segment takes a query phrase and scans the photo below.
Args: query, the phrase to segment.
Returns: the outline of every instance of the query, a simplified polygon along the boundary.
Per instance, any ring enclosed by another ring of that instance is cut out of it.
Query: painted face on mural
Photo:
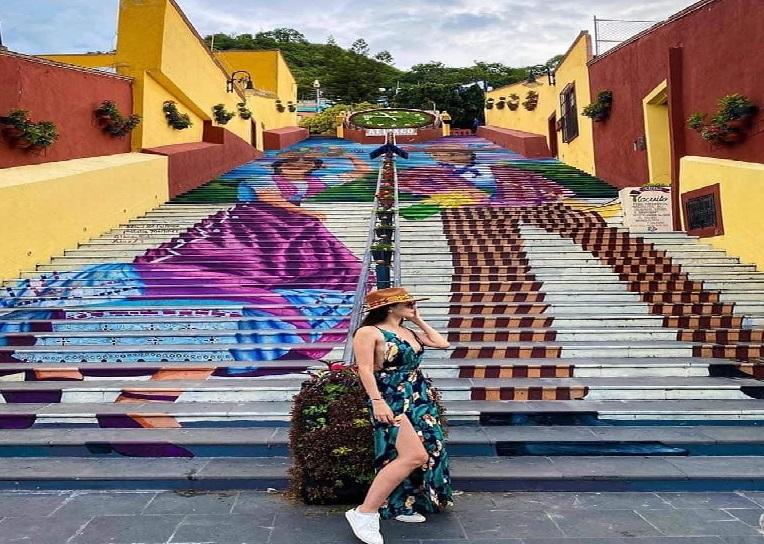
[[[464,166],[472,164],[475,159],[474,153],[468,150],[450,149],[438,149],[430,151],[430,154],[436,162],[443,164],[448,164],[456,166]]]
[[[324,164],[322,160],[311,156],[298,156],[294,157],[288,157],[280,159],[274,162],[272,166],[275,174],[280,175],[291,180],[303,180],[318,169],[322,168]]]

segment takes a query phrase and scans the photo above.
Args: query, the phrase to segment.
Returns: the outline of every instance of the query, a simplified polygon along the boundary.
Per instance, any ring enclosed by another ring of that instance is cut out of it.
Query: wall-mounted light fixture
[[[251,74],[244,70],[237,70],[231,74],[231,77],[227,81],[227,93],[233,93],[235,88],[236,83],[245,85],[245,91],[249,91],[254,90],[254,86]],[[237,79],[237,74],[244,74]]]

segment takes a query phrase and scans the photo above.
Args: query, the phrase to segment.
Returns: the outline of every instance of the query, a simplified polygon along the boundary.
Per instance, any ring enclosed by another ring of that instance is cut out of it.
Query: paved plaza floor
[[[764,493],[748,492],[725,493],[619,493],[530,492],[526,493],[459,493],[454,509],[418,525],[391,521],[381,522],[386,544],[764,544],[761,516],[764,512]],[[42,544],[302,544],[357,543],[343,517],[344,507],[314,507],[289,502],[277,493],[247,491],[203,492],[163,491],[62,491],[56,492],[0,491],[0,544],[17,543]]]

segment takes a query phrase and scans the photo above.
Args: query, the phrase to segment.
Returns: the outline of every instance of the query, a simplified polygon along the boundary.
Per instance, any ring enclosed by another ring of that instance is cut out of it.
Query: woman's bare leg
[[[427,462],[429,457],[420,439],[407,416],[403,415],[399,420],[400,424],[395,446],[398,453],[397,457],[380,470],[373,481],[362,505],[358,506],[358,511],[364,513],[376,513],[392,492],[413,470]]]

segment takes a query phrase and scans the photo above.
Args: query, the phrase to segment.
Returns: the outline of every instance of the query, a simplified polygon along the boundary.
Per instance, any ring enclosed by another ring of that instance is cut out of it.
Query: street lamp
[[[552,86],[556,84],[554,70],[546,65],[537,65],[528,68],[528,75],[526,81],[522,84],[529,87],[538,85],[536,78],[541,75],[546,74],[548,78],[549,85]]]
[[[231,74],[231,77],[227,81],[227,93],[233,93],[235,88],[234,85],[237,83],[241,84],[245,84],[245,90],[248,91],[254,90],[254,86],[251,74],[244,70],[237,70]],[[245,74],[238,78],[236,78],[236,74]]]
[[[313,88],[315,89],[316,93],[316,112],[319,113],[320,111],[320,87],[321,87],[320,83],[318,79],[316,79],[313,83]]]

